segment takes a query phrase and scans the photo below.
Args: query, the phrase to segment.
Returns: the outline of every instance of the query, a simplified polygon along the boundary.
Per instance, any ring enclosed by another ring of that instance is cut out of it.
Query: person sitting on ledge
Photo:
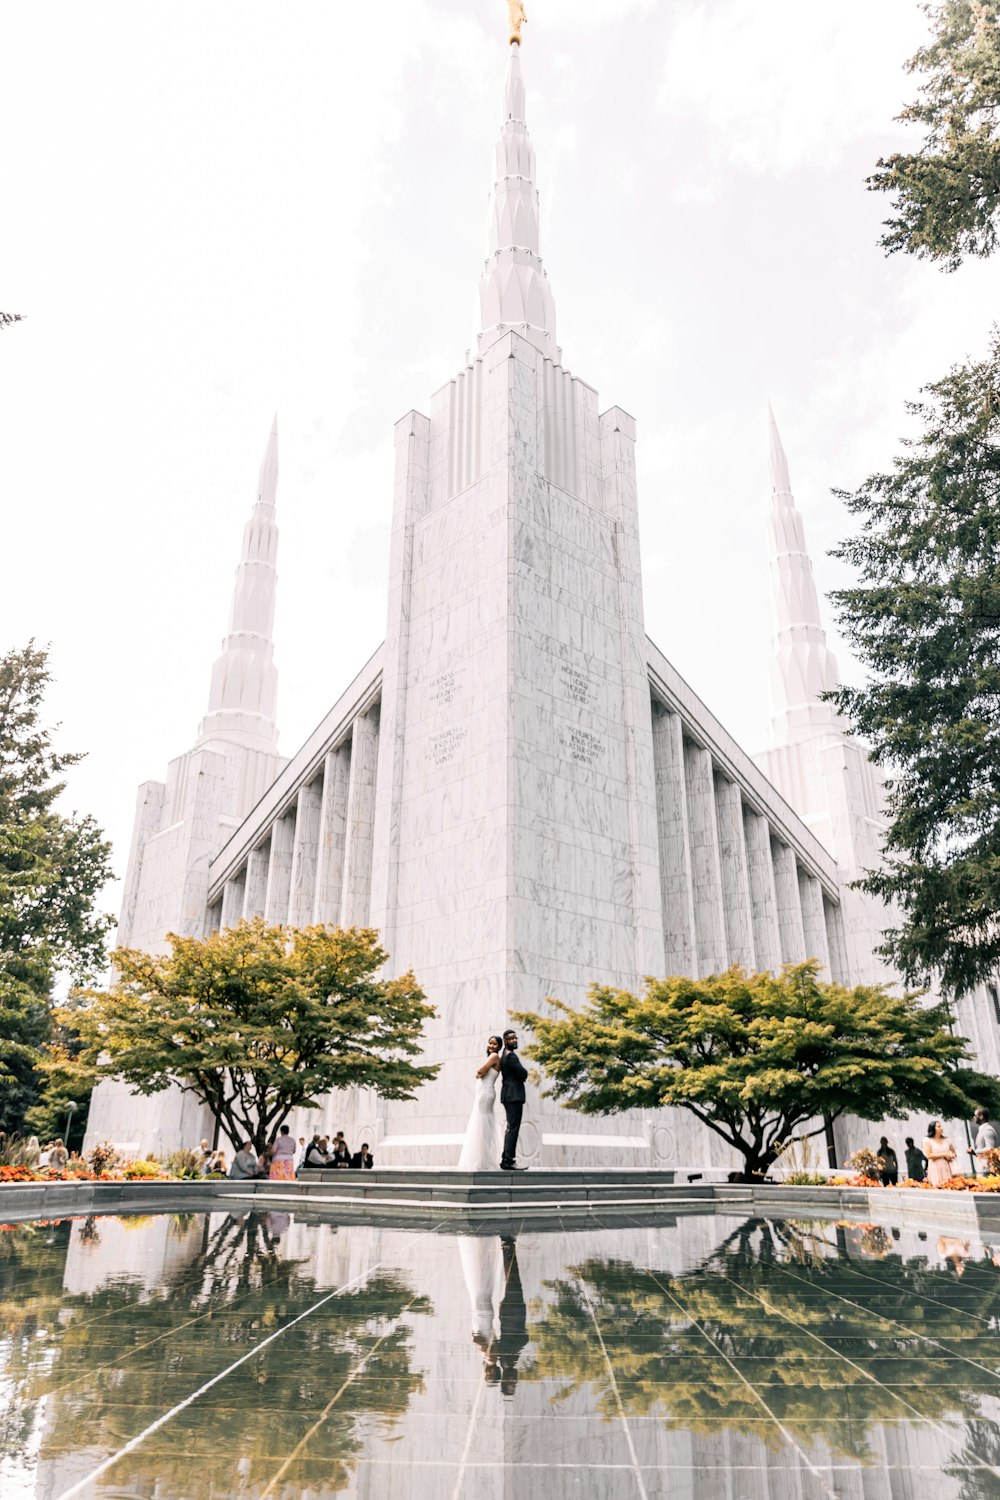
[[[49,1156],[49,1166],[57,1170],[63,1170],[67,1166],[68,1160],[68,1155],[63,1141],[60,1137],[53,1141]]]
[[[321,1137],[317,1131],[306,1148],[300,1170],[311,1169],[320,1169],[330,1165],[329,1158],[326,1148],[326,1137]]]
[[[245,1140],[234,1156],[228,1175],[231,1180],[246,1180],[258,1177],[258,1168],[257,1157],[250,1140]]]
[[[331,1165],[335,1168],[349,1168],[352,1164],[352,1157],[346,1142],[341,1134],[335,1141],[331,1157]]]
[[[363,1143],[359,1152],[355,1153],[351,1158],[350,1165],[352,1169],[370,1169],[374,1167],[374,1159],[369,1149],[368,1143]]]

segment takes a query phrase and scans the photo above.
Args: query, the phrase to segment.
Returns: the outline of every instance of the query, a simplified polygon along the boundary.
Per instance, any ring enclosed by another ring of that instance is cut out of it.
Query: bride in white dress
[[[486,1061],[477,1069],[474,1101],[457,1168],[463,1171],[491,1170],[498,1167],[500,1153],[500,1138],[495,1103],[496,1084],[500,1073],[501,1039],[492,1035],[488,1040]]]

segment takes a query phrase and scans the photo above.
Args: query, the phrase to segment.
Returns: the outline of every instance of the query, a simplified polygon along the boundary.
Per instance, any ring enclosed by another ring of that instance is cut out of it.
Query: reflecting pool
[[[1000,1496],[1000,1249],[947,1234],[851,1223],[774,1221],[709,1215],[538,1225],[498,1223],[463,1233],[275,1214],[221,1213],[89,1218],[0,1228],[0,1495],[4,1500],[115,1497],[119,1500],[324,1500],[335,1495],[406,1500],[720,1500],[980,1500]]]

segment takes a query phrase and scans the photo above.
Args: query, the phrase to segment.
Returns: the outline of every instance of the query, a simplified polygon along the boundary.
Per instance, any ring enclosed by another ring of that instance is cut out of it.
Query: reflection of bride
[[[503,1290],[503,1269],[497,1241],[493,1236],[461,1236],[457,1242],[472,1312],[472,1340],[487,1356],[491,1354],[496,1337],[495,1315]]]
[[[495,1106],[496,1081],[499,1075],[501,1042],[498,1036],[488,1038],[487,1060],[477,1069],[474,1101],[457,1168],[463,1171],[478,1171],[495,1169],[498,1164],[500,1149],[499,1134]]]

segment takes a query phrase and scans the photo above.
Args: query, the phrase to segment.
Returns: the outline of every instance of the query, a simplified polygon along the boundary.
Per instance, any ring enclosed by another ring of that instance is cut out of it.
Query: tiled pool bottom
[[[398,1500],[803,1500],[987,1500],[1000,1492],[1000,1251],[973,1240],[864,1225],[697,1216],[663,1222],[482,1235],[298,1222],[283,1214],[98,1217],[0,1229],[0,1494],[4,1500],[116,1497],[120,1500],[321,1500],[336,1495]]]

